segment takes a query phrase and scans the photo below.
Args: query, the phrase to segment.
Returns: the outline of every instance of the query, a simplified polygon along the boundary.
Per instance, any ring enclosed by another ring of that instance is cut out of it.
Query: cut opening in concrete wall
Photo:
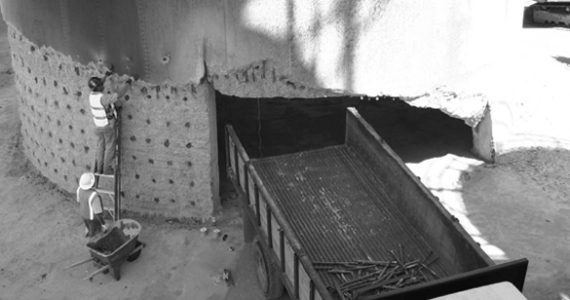
[[[308,99],[286,98],[243,98],[216,93],[216,110],[218,134],[218,157],[220,180],[223,191],[226,180],[224,130],[224,126],[231,123],[251,158],[265,157],[315,149],[343,143],[346,107],[355,106],[360,113],[388,143],[404,162],[417,162],[434,157],[442,156],[448,153],[472,157],[473,136],[471,127],[467,126],[462,120],[453,118],[436,109],[417,108],[395,98],[373,98],[349,96]]]

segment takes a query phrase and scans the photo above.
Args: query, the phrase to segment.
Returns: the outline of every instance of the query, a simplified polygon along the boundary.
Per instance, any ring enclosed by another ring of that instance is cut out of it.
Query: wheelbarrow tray
[[[114,251],[106,254],[102,252],[96,250],[89,246],[88,247],[92,257],[97,261],[104,264],[112,264],[119,261],[124,261],[133,251],[136,247],[138,243],[138,235],[130,238],[118,248]]]
[[[116,280],[120,280],[120,265],[126,260],[132,261],[136,259],[144,244],[138,241],[138,235],[141,229],[141,225],[136,221],[128,219],[118,220],[118,223],[114,227],[120,228],[128,239],[111,252],[106,252],[100,251],[93,246],[88,244],[87,246],[92,257],[95,263],[104,267],[107,266],[111,269]],[[99,242],[104,239],[111,238],[111,236],[107,235],[100,240]],[[126,224],[127,230],[121,228]]]

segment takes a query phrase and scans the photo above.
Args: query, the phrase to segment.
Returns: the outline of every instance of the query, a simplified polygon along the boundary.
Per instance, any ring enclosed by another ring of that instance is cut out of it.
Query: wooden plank
[[[283,240],[285,240],[285,263],[285,273],[287,280],[292,284],[290,285],[294,288],[293,282],[294,283],[295,282],[294,277],[294,253],[292,248],[287,237]]]
[[[311,280],[304,268],[305,267],[301,266],[299,272],[299,284],[300,288],[299,299],[302,300],[310,300],[311,284]]]

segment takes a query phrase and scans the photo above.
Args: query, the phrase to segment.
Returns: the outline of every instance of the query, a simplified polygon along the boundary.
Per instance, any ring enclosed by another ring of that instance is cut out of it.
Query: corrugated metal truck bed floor
[[[398,252],[401,247],[409,260],[422,259],[428,256],[432,250],[421,236],[412,227],[388,197],[382,185],[382,181],[368,166],[367,162],[348,146],[340,145],[316,150],[252,160],[252,165],[257,171],[269,192],[289,222],[312,262],[342,262],[358,260],[394,260],[390,250]],[[438,260],[429,267],[440,276],[449,275]],[[322,279],[330,284],[332,279],[326,271],[321,271]]]

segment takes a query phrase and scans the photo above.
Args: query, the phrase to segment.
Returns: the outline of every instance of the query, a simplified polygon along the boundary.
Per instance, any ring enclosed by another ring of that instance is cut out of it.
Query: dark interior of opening
[[[218,137],[220,182],[226,181],[224,128],[227,123],[232,125],[251,158],[271,156],[315,149],[343,143],[346,107],[355,106],[359,112],[374,128],[379,134],[405,162],[416,162],[450,153],[463,156],[471,156],[472,140],[472,129],[461,120],[453,118],[438,110],[413,107],[398,99],[386,97],[377,98],[345,97],[333,97],[313,99],[258,98],[242,98],[226,95],[216,92],[216,98]]]

